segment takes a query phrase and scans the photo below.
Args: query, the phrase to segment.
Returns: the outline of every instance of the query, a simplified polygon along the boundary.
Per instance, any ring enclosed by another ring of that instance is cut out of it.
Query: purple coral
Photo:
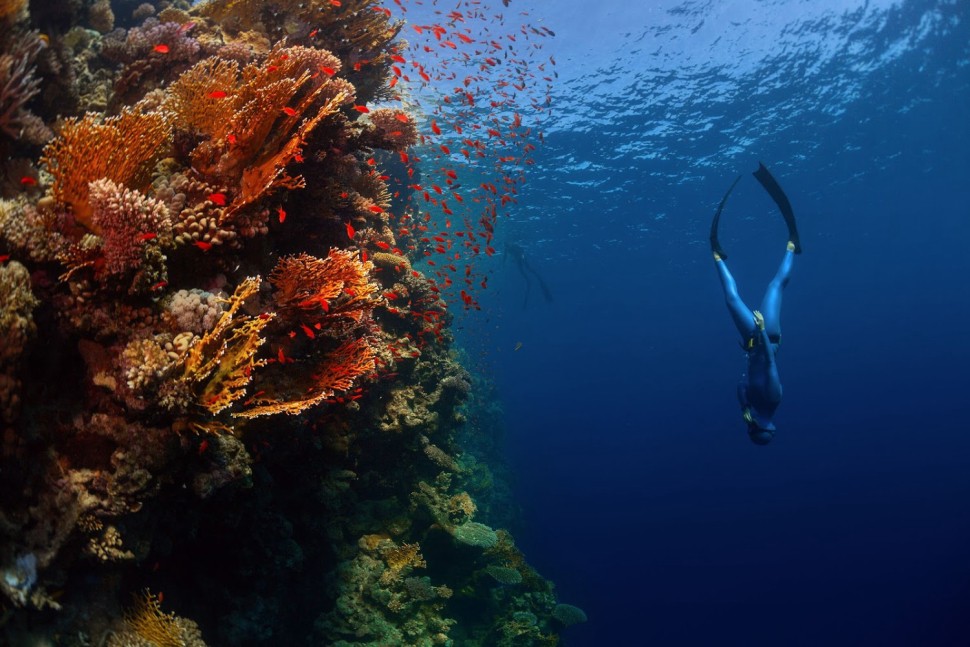
[[[28,38],[19,39],[17,46],[9,52],[0,54],[0,131],[12,139],[20,139],[32,116],[26,109],[27,102],[39,92],[40,81],[34,75],[33,60],[44,45],[40,38]]]
[[[148,18],[142,26],[130,28],[127,33],[117,30],[105,38],[102,53],[108,59],[127,64],[138,62],[151,62],[163,64],[193,62],[197,57],[201,47],[197,40],[189,36],[190,26],[182,25],[172,22],[160,22],[154,18]],[[154,48],[161,45],[166,46],[167,51],[162,53]],[[119,36],[125,37],[123,42]]]

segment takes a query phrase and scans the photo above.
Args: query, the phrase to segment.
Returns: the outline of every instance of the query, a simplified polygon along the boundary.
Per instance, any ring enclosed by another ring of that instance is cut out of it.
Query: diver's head
[[[753,424],[749,425],[748,432],[749,437],[752,442],[758,445],[766,445],[770,443],[774,435],[774,429],[765,429]]]

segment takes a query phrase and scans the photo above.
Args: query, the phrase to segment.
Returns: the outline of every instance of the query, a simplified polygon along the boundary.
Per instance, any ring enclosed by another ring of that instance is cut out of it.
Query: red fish
[[[215,204],[221,206],[225,206],[226,202],[226,194],[219,192],[209,194],[208,199]]]
[[[371,211],[376,214],[379,214],[384,212],[383,208],[378,205],[372,205],[367,208]]]
[[[214,99],[219,99],[224,98],[228,95],[225,91],[219,90],[215,90],[208,93],[207,97]]]
[[[369,109],[366,106],[362,105],[355,105],[354,108],[357,111],[363,114],[369,113]]]
[[[346,222],[346,231],[348,236],[351,240],[354,238],[355,234],[356,233],[354,228],[350,222]]]
[[[313,339],[315,338],[315,335],[312,329],[304,324],[301,324],[301,328],[308,338]]]
[[[193,244],[197,247],[204,252],[208,251],[212,248],[212,244],[207,242],[201,241],[195,241]]]
[[[170,52],[169,46],[162,44],[158,44],[153,47],[153,51],[162,54],[166,54]]]
[[[30,176],[23,176],[20,180],[21,185],[25,187],[30,186],[37,186],[37,180]]]
[[[227,140],[229,144],[234,145],[237,143],[237,138],[234,134],[231,134],[227,135]]]
[[[154,239],[158,237],[156,233],[144,233],[138,236],[141,241],[149,241]]]
[[[284,107],[282,110],[285,114],[292,117],[293,116],[297,115],[297,111],[291,107]]]
[[[168,281],[160,281],[150,287],[151,291],[158,291],[158,290],[162,289],[168,285]]]
[[[321,66],[320,69],[328,76],[333,76],[336,74],[336,70],[334,68],[325,66]]]
[[[395,115],[395,118],[402,123],[408,123],[409,120],[406,114],[403,113],[399,113]]]
[[[287,214],[286,213],[282,206],[279,206],[277,211],[278,213],[278,217],[280,224],[284,223]]]

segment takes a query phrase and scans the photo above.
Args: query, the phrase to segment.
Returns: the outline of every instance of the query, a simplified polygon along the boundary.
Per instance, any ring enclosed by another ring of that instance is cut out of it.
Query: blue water
[[[496,257],[482,312],[464,322],[463,341],[481,351],[503,397],[509,451],[526,525],[515,536],[532,564],[557,583],[559,599],[584,608],[590,622],[566,630],[564,645],[970,645],[970,339],[970,3],[922,0],[712,1],[600,2],[557,0],[556,7],[513,0],[558,33],[546,47],[559,61],[552,115],[519,204],[501,224],[497,249],[509,240],[520,245],[554,292],[554,303],[545,303],[534,284],[528,296],[515,264]],[[737,174],[745,174],[724,211],[721,240],[747,303],[755,308],[785,249],[785,223],[751,174],[760,159],[773,171],[795,205],[804,247],[784,298],[780,369],[785,392],[774,443],[761,448],[748,442],[734,391],[744,360],[710,257],[706,234],[718,200]]]

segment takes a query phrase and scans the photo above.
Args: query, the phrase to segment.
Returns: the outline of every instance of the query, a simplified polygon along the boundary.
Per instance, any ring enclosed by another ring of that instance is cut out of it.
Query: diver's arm
[[[744,303],[739,294],[736,282],[727,267],[726,262],[715,252],[715,263],[724,293],[727,306],[734,322],[742,338],[746,340],[751,338],[754,332],[754,317],[752,312]]]

